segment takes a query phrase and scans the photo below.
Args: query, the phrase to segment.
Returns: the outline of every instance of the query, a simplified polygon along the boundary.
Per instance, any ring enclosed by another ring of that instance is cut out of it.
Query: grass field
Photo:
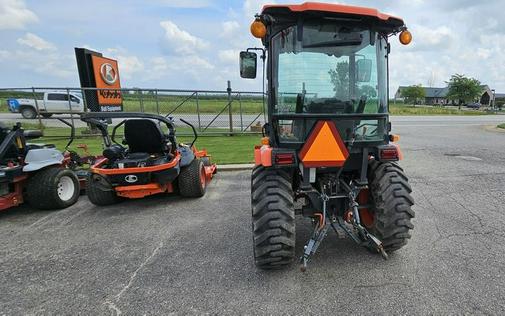
[[[490,114],[490,112],[474,110],[459,110],[454,108],[438,107],[413,106],[409,105],[399,104],[390,104],[389,110],[391,115],[445,115],[483,115]]]
[[[501,124],[500,124],[496,127],[503,129],[505,129],[505,123]]]
[[[165,96],[161,95],[156,99],[155,95],[149,94],[140,95],[125,95],[123,98],[123,111],[136,112],[142,111],[152,113],[160,112],[166,114],[173,111],[176,113],[197,113],[198,110],[201,113],[217,113],[223,110],[228,104],[228,100],[226,95],[199,94],[198,96],[189,94],[185,95],[175,95]],[[261,98],[244,95],[239,96],[235,93],[232,93],[232,113],[238,113],[253,114],[262,112],[263,102]],[[0,112],[8,112],[7,103],[7,98],[33,98],[32,93],[23,93],[19,92],[8,95],[5,91],[0,91]],[[36,97],[42,100],[42,94]]]
[[[227,106],[228,102],[226,94],[207,93],[209,94],[200,93],[202,94],[164,95],[158,95],[158,99],[154,94],[133,94],[135,95],[124,94],[123,99],[123,107],[124,111],[133,112],[145,111],[143,112],[167,114],[171,112],[176,113],[195,113],[199,112],[203,115],[208,114],[216,114],[222,111],[228,112]],[[477,110],[458,110],[457,108],[425,106],[413,106],[400,103],[395,103],[390,101],[390,115],[480,115],[493,114],[489,112]],[[248,95],[238,95],[233,92],[233,102],[231,103],[232,113],[256,114],[262,112],[263,104],[261,97]],[[25,98],[33,98],[32,94],[24,92],[12,92],[0,91],[0,112],[7,112],[6,100],[10,97]],[[37,98],[43,98],[40,94]]]
[[[212,156],[213,161],[219,164],[242,163],[249,163],[253,161],[253,150],[254,146],[260,143],[261,136],[257,135],[238,135],[234,136],[199,136],[195,144],[198,149],[207,149]],[[55,144],[58,149],[63,151],[68,142],[70,133],[69,128],[49,127],[44,129],[44,137],[33,141],[35,143]],[[86,137],[82,136],[82,132],[83,128],[76,128],[76,138],[69,149],[77,152],[83,155],[83,151],[76,147],[80,144],[87,144],[90,153],[94,155],[100,155],[103,149],[103,139],[99,136],[90,136]],[[193,140],[193,136],[177,136],[177,142],[188,143]],[[183,134],[187,135],[191,132],[186,129],[177,129]],[[118,131],[118,135],[116,138],[119,143],[122,138],[122,131]],[[31,126],[25,124],[23,128],[28,129],[32,128],[37,129],[36,125]]]

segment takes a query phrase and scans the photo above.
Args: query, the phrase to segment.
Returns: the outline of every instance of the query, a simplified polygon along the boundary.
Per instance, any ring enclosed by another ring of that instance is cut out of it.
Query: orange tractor
[[[398,34],[402,44],[409,44],[412,38],[402,19],[381,13],[374,9],[333,4],[305,3],[298,5],[266,5],[251,26],[252,35],[262,40],[264,48],[250,48],[240,53],[240,73],[243,78],[255,78],[257,70],[257,51],[261,52],[261,58],[266,64],[268,103],[267,109],[268,121],[263,127],[264,135],[261,146],[255,148],[255,165],[251,181],[254,257],[256,265],[263,269],[283,268],[295,259],[295,214],[299,212],[313,221],[313,232],[300,257],[301,269],[304,270],[330,228],[340,235],[348,235],[352,240],[387,259],[388,254],[406,245],[413,227],[411,220],[415,214],[411,207],[414,203],[407,177],[397,162],[403,157],[397,144],[398,136],[392,135],[388,112],[388,61],[390,50],[389,37]],[[295,201],[301,207],[295,209]]]

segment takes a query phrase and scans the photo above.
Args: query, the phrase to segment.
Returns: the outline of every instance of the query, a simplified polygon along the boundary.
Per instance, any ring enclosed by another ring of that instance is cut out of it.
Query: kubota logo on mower
[[[349,155],[347,148],[341,138],[333,121],[318,121],[308,139],[300,152],[299,157],[305,167],[342,167]]]
[[[129,183],[134,183],[138,181],[138,177],[135,175],[128,175],[125,177],[125,181]]]

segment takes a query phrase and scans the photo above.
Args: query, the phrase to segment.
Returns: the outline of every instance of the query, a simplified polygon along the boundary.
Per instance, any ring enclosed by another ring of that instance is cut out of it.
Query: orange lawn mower
[[[217,171],[216,165],[211,162],[211,158],[205,150],[197,150],[194,144],[197,138],[197,134],[193,125],[181,118],[181,121],[191,127],[194,134],[194,138],[190,145],[178,144],[176,138],[174,121],[170,118],[158,115],[142,113],[103,113],[102,112],[81,114],[81,120],[97,127],[101,132],[105,146],[102,159],[98,159],[91,168],[88,178],[86,190],[89,199],[93,204],[102,206],[110,205],[119,201],[123,198],[136,199],[156,194],[175,192],[177,187],[180,194],[185,197],[201,197],[205,194],[207,186]],[[113,134],[109,136],[107,120],[111,121],[115,119],[123,119],[111,129]],[[124,128],[124,139],[120,144],[116,140],[116,132],[120,127]]]

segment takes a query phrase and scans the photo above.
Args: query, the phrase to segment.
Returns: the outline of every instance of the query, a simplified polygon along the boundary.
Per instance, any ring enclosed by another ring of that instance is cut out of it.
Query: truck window
[[[58,94],[52,93],[54,94],[49,93],[47,99],[50,101],[68,101],[68,95],[64,94]]]
[[[70,99],[71,101],[76,103],[79,104],[80,102],[80,100],[76,97],[72,95],[70,95]]]

